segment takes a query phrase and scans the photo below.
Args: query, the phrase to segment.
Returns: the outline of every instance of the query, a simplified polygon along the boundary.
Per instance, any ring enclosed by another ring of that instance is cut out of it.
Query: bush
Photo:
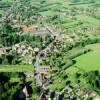
[[[68,77],[67,73],[66,75],[63,75],[63,79],[69,78]]]
[[[76,74],[76,78],[79,78],[81,75],[81,73],[77,72]]]
[[[6,57],[8,61],[9,65],[10,63],[11,65],[14,58],[14,56],[9,54],[6,56]]]
[[[72,82],[69,80],[67,82],[66,80],[66,85],[68,85]]]
[[[0,58],[0,64],[2,64],[2,60],[3,61],[1,57]]]

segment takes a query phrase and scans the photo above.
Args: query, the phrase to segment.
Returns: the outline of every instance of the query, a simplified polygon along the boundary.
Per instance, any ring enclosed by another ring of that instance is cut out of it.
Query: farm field
[[[0,65],[0,72],[33,72],[34,70],[34,69],[33,65]]]
[[[73,65],[75,66],[72,66],[66,70],[66,72],[71,73],[71,71],[73,75],[73,72],[79,71],[79,70],[83,72],[87,72],[93,70],[100,70],[100,59],[99,61],[100,57],[100,44],[99,43],[97,44],[92,44],[87,46],[86,48],[89,48],[93,50],[94,51],[92,51],[88,53],[78,57],[73,60],[76,60],[76,64]]]

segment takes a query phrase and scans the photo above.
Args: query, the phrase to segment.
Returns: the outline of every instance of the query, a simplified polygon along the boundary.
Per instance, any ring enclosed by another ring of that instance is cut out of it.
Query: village
[[[40,0],[0,0],[0,100],[100,100],[100,13],[100,6],[99,8],[100,1],[98,0]]]

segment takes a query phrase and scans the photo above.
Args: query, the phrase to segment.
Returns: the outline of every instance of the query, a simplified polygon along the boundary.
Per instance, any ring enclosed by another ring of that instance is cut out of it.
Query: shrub
[[[81,75],[82,74],[77,72],[76,74],[76,78],[79,78]]]
[[[72,82],[69,80],[67,82],[66,80],[66,85],[68,85]]]
[[[2,60],[3,61],[1,57],[0,58],[0,64],[2,64]]]
[[[63,75],[63,79],[69,78],[68,77],[67,73],[66,75]]]

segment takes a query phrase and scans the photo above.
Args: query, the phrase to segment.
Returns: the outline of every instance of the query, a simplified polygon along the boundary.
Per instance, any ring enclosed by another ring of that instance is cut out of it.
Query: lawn
[[[33,65],[0,65],[0,72],[32,72],[34,69]]]

